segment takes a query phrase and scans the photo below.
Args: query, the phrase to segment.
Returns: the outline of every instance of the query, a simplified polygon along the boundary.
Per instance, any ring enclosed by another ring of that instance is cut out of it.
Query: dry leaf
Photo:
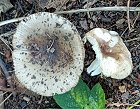
[[[138,90],[136,90],[131,93],[132,94],[134,95],[140,93],[140,91]]]
[[[130,98],[128,97],[130,96],[128,91],[124,93],[121,95],[121,96],[124,102],[125,101]]]
[[[140,78],[139,78],[135,80],[139,85],[140,83]]]
[[[88,2],[82,7],[85,8],[91,8],[92,5],[99,1],[100,0],[85,0],[85,2]]]
[[[116,25],[122,25],[125,21],[125,19],[120,19],[116,21]]]
[[[11,53],[9,50],[5,50],[5,54],[4,52],[6,58],[6,62],[12,62],[12,58]]]
[[[135,80],[137,84],[140,84],[140,72],[138,72],[137,78]],[[138,66],[140,66],[139,64]]]
[[[55,8],[57,12],[58,11],[66,8],[66,3],[70,0],[39,0],[39,3],[42,8],[46,8],[45,7],[48,9],[51,8]]]
[[[88,29],[88,25],[86,19],[85,19],[83,20],[82,20],[79,22],[81,26],[84,30],[87,30]]]
[[[126,86],[122,85],[124,86],[119,86],[119,91],[122,93],[126,92]]]
[[[0,0],[0,14],[1,12],[5,12],[14,6],[10,3],[10,0]]]
[[[33,3],[33,0],[25,0],[31,4]]]

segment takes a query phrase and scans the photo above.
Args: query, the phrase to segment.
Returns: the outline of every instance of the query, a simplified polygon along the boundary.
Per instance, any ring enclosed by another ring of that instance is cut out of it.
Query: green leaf
[[[105,106],[104,105],[105,101],[104,93],[103,90],[99,84],[95,85],[91,91],[90,90],[86,84],[81,80],[80,80],[76,87],[72,88],[69,92],[63,94],[57,95],[54,96],[54,98],[58,105],[63,109],[105,109],[101,107]],[[98,94],[100,95],[96,95],[96,93]],[[102,99],[101,101],[100,99],[101,97]],[[99,97],[99,100],[98,98],[96,97]],[[98,102],[100,103],[97,103]]]
[[[55,95],[54,98],[61,108],[66,109],[83,109],[83,106],[84,108],[87,102],[88,104],[88,99],[90,95],[90,91],[86,84],[81,80],[80,80],[76,87],[71,89],[72,90],[64,94],[59,95]]]
[[[92,105],[95,106],[91,109],[105,109],[105,95],[103,90],[100,84],[98,83],[92,88],[89,99],[90,103],[92,103]]]

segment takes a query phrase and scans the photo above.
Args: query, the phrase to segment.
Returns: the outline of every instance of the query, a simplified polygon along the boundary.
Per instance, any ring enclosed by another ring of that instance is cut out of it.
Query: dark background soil
[[[102,78],[99,76],[90,77],[92,76],[87,75],[86,70],[90,63],[95,59],[95,55],[93,50],[91,49],[91,45],[88,43],[85,44],[86,54],[85,62],[85,66],[84,70],[82,74],[82,78],[91,89],[98,81],[102,86],[106,95],[106,109],[126,109],[129,107],[126,105],[120,105],[126,103],[133,104],[140,99],[140,39],[134,40],[136,38],[140,37],[140,17],[139,12],[130,12],[130,20],[131,30],[128,29],[128,21],[126,12],[119,12],[107,11],[109,12],[100,11],[98,12],[90,12],[67,14],[63,14],[62,16],[70,20],[77,28],[82,38],[83,38],[84,34],[93,28],[98,27],[105,28],[109,30],[113,30],[119,33],[132,55],[133,65],[134,66],[132,74],[126,78],[122,80],[117,80],[109,78]],[[38,1],[32,0],[11,0],[12,8],[5,12],[2,12],[0,16],[0,21],[2,21],[15,18],[29,15],[40,11],[53,12],[63,10],[68,10],[84,8],[90,8],[108,6],[127,6],[127,0],[68,0],[64,2],[58,7],[54,5],[48,7],[43,3],[47,3],[47,0],[42,0]],[[26,93],[23,92],[18,94],[16,97],[12,96],[4,103],[5,109],[35,109],[60,108],[55,102],[52,97],[42,97],[38,95],[34,94]],[[8,70],[13,74],[13,66],[12,62],[11,55],[9,48],[0,40],[0,57],[4,60]],[[11,23],[0,27],[0,34],[6,33],[10,31],[15,31],[16,27],[19,23]],[[12,49],[12,34],[9,36],[2,36],[7,42]],[[131,0],[130,6],[136,7],[140,6],[140,0]],[[5,98],[11,93],[9,92],[4,95]],[[132,109],[140,109],[140,107],[135,107]],[[110,105],[114,103],[118,104]],[[55,2],[56,4],[56,0],[54,0]]]

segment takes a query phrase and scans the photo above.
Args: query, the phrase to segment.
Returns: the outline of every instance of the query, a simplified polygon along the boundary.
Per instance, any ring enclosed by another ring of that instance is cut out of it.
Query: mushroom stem
[[[99,75],[101,72],[100,63],[98,59],[96,58],[90,65],[87,69],[88,74],[90,74],[92,76]]]

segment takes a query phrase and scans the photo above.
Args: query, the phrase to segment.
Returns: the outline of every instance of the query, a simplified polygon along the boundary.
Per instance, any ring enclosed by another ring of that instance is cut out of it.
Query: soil
[[[126,109],[130,106],[124,104],[133,104],[139,100],[140,100],[140,37],[140,12],[130,12],[129,17],[131,29],[129,31],[128,24],[128,18],[126,12],[102,11],[96,12],[86,12],[67,14],[63,14],[62,16],[68,19],[75,25],[83,39],[84,34],[90,30],[96,27],[105,28],[109,30],[113,30],[119,33],[121,36],[132,55],[133,65],[133,71],[131,75],[126,78],[122,80],[117,80],[109,78],[101,77],[100,75],[92,77],[87,74],[86,69],[95,58],[96,57],[94,52],[91,48],[91,45],[88,43],[85,44],[86,55],[85,60],[85,65],[84,70],[82,74],[82,78],[91,89],[95,84],[99,82],[102,86],[105,92],[106,98],[106,109]],[[90,8],[108,6],[127,6],[127,0],[71,0],[63,0],[63,3],[61,2],[59,7],[53,4],[53,3],[57,3],[57,0],[53,0],[56,1],[51,4],[53,5],[44,5],[44,3],[48,3],[47,0],[40,0],[40,2],[36,0],[11,0],[10,3],[14,6],[5,12],[1,12],[0,21],[3,21],[11,19],[29,15],[38,12],[42,11],[51,12],[66,10],[78,9],[85,8]],[[60,108],[56,103],[52,97],[44,97],[31,93],[27,93],[23,92],[19,93],[15,96],[12,95],[9,99],[6,100],[4,104],[4,109],[39,109],[56,108]],[[14,70],[11,56],[11,52],[4,42],[0,40],[0,56],[4,61],[7,68],[11,73],[11,76],[14,72],[12,71]],[[18,24],[19,23],[12,23],[0,27],[0,34],[8,33],[11,35],[4,35],[2,36],[8,45],[12,48],[12,36]],[[130,6],[136,7],[140,6],[140,0],[131,0]],[[5,99],[11,92],[7,92],[4,96]],[[140,109],[140,107],[135,107],[132,109]],[[9,87],[8,85],[5,87]]]

